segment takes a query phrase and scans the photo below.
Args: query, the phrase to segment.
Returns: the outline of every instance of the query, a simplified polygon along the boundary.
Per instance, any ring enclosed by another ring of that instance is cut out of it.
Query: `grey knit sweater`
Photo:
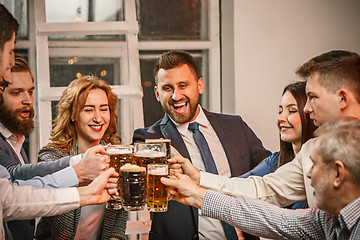
[[[37,225],[34,238],[39,240],[48,239],[74,239],[76,231],[80,218],[81,208],[60,215],[49,217],[41,217]],[[114,210],[106,209],[105,216],[101,232],[101,240],[111,238],[126,239],[125,234],[125,230],[127,222],[127,212],[122,209],[120,210]],[[69,153],[65,153],[55,148],[51,147],[47,147],[40,150],[38,156],[38,161],[52,161],[60,158],[69,155],[73,156],[79,154],[78,147],[76,143],[74,147]]]

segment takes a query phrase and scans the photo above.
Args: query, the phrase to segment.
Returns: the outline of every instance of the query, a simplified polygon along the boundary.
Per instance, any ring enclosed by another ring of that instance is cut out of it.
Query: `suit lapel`
[[[167,114],[166,113],[160,124],[160,130],[162,135],[167,139],[171,139],[171,145],[178,150],[179,153],[184,157],[190,159],[190,156],[188,152],[185,144],[180,134],[176,128],[176,127]]]
[[[228,127],[219,116],[207,111],[204,108],[203,110],[210,123],[217,135],[221,143],[228,160],[229,166],[230,166],[231,176],[236,176],[240,175],[235,173],[239,171],[238,169],[239,167],[239,161],[236,160],[242,155],[238,152],[242,150],[237,147],[235,148],[232,147],[234,142],[234,139],[239,136],[234,136],[230,134],[232,132],[230,131],[229,131]]]
[[[26,153],[24,149],[22,148],[21,147],[21,152],[20,152],[23,159],[25,163],[26,164],[30,163]]]
[[[21,164],[21,162],[16,153],[9,143],[7,141],[5,137],[0,133],[1,137],[2,140],[4,145],[5,145],[8,150],[10,150],[13,156],[12,155],[12,160],[14,164]]]

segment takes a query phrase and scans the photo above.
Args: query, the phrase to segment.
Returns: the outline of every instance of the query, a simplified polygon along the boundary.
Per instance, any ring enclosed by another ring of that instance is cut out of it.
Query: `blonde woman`
[[[57,116],[54,122],[49,144],[39,151],[38,161],[50,161],[68,155],[75,155],[83,153],[90,147],[100,144],[105,144],[110,143],[114,144],[120,142],[120,137],[116,135],[117,131],[117,118],[115,111],[117,104],[117,97],[111,90],[107,83],[93,76],[85,76],[71,82],[64,92],[57,106]],[[97,206],[93,205],[76,209],[68,213],[52,217],[41,218],[37,226],[35,237],[37,239],[106,239],[110,238],[125,239],[125,231],[127,219],[127,213],[123,210],[115,210],[105,209],[105,204]]]

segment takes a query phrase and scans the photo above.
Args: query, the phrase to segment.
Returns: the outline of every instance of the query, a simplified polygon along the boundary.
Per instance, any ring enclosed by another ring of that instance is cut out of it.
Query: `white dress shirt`
[[[230,177],[231,176],[230,169],[225,152],[217,135],[207,118],[199,104],[200,111],[197,117],[196,116],[195,122],[199,123],[199,129],[204,136],[208,144],[216,165],[219,175]],[[176,123],[170,118],[174,123],[177,129],[182,137],[184,141],[191,158],[192,162],[194,166],[202,171],[206,172],[206,168],[199,149],[194,139],[192,131],[188,130],[189,123],[181,124]],[[221,223],[221,221],[210,218],[201,215],[201,210],[199,210],[199,240],[208,239],[227,239]]]

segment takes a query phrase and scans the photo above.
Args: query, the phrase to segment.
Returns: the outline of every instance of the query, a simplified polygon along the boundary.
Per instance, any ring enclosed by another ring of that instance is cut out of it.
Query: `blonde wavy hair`
[[[96,89],[100,89],[104,90],[107,96],[110,112],[110,123],[102,138],[107,143],[118,144],[121,142],[121,138],[116,134],[118,129],[117,118],[115,111],[117,106],[118,98],[111,90],[109,85],[104,81],[92,75],[87,75],[72,81],[64,91],[56,108],[57,112],[57,116],[53,123],[53,128],[51,132],[50,141],[46,147],[54,147],[64,152],[69,152],[74,146],[77,140],[77,134],[73,120],[77,118],[81,111],[85,107],[86,100],[90,91]]]

